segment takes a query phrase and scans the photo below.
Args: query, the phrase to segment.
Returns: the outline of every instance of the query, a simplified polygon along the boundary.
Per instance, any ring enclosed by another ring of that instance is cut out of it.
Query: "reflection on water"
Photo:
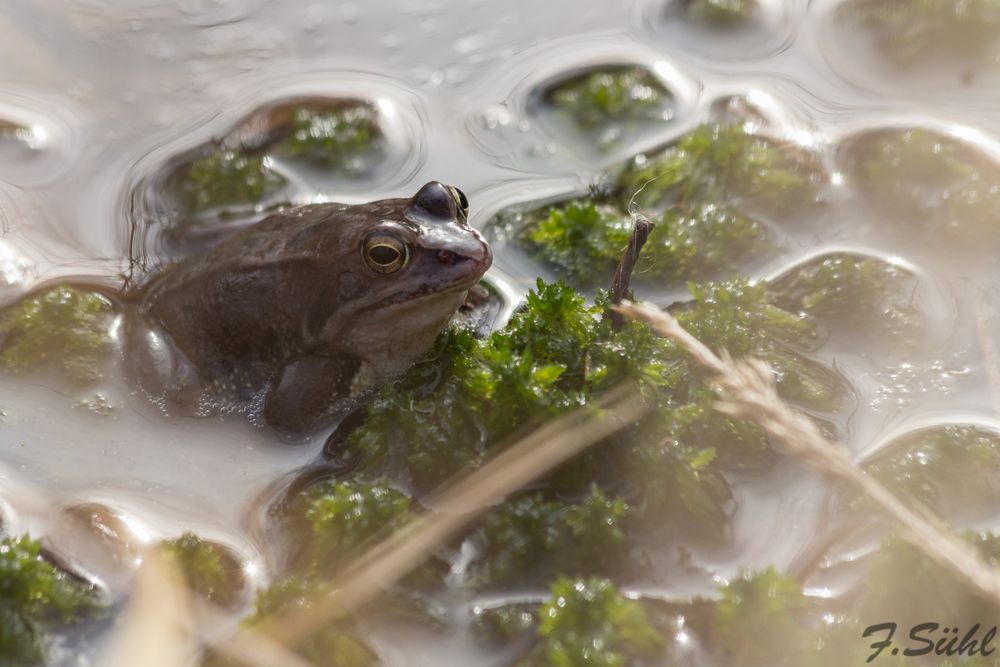
[[[0,7],[0,63],[0,296],[6,304],[36,286],[72,276],[113,288],[286,205],[323,201],[353,203],[409,194],[429,179],[455,183],[471,196],[473,226],[600,191],[613,193],[615,178],[628,185],[611,216],[626,219],[630,197],[708,122],[730,127],[744,122],[762,146],[779,147],[810,181],[792,213],[774,210],[759,180],[726,185],[725,200],[762,217],[768,250],[736,261],[739,274],[789,285],[783,308],[808,311],[808,277],[860,266],[896,285],[892,303],[860,304],[886,320],[884,330],[860,332],[861,322],[825,321],[822,340],[804,354],[849,381],[851,398],[836,410],[818,414],[860,455],[880,443],[910,443],[927,421],[993,424],[997,416],[987,362],[996,361],[991,339],[1000,328],[1000,293],[994,288],[1000,245],[1000,129],[987,84],[996,78],[995,12],[982,1],[962,4],[925,0],[916,24],[901,0],[867,3],[823,1],[582,3],[571,0],[502,3],[393,0],[364,3],[111,0],[13,0]],[[75,565],[120,591],[135,564],[135,546],[192,530],[238,553],[253,584],[267,582],[283,553],[278,538],[261,526],[296,471],[319,456],[326,433],[294,448],[277,444],[273,435],[237,419],[182,419],[165,416],[113,373],[84,388],[67,388],[51,377],[5,377],[0,389],[0,499],[5,529],[50,536],[57,551],[74,554]],[[784,464],[762,476],[732,479],[737,508],[729,546],[704,548],[694,568],[665,557],[653,582],[635,587],[668,600],[711,591],[714,580],[749,565],[797,566],[834,539],[828,486]],[[513,304],[538,275],[558,274],[551,262],[518,246],[512,227],[496,236],[495,287]],[[624,98],[650,102],[643,113],[624,122],[614,100],[604,102],[616,121],[608,126],[581,111],[582,98],[559,87],[588,76],[617,85]],[[411,637],[423,658],[404,657],[405,636],[382,632],[377,644],[400,664],[436,664],[467,659],[469,647]],[[88,548],[58,518],[58,507],[89,515],[111,551]],[[665,304],[683,297],[684,275],[648,280],[638,294]],[[638,202],[659,214],[678,197],[652,188]],[[315,160],[303,136],[348,157],[338,165]],[[249,195],[217,188],[225,173],[261,186]],[[691,176],[690,190],[714,187],[715,166]],[[918,331],[913,347],[885,344],[901,328]]]

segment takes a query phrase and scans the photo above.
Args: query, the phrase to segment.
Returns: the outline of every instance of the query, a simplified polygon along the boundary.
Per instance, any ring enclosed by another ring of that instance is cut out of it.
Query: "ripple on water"
[[[0,180],[22,187],[36,188],[51,183],[64,173],[73,160],[76,147],[68,126],[59,119],[50,117],[47,112],[51,101],[24,97],[8,100],[0,96]]]

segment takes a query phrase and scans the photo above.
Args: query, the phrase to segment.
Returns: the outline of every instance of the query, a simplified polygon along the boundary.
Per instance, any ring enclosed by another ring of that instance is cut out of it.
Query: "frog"
[[[144,391],[177,413],[200,414],[220,396],[237,404],[256,405],[262,421],[284,435],[307,434],[328,423],[374,389],[396,377],[425,355],[492,263],[492,248],[469,223],[469,200],[459,188],[431,180],[409,198],[392,198],[355,205],[328,203],[304,205],[276,213],[226,239],[204,253],[169,264],[136,290],[135,311],[124,337],[131,376]]]

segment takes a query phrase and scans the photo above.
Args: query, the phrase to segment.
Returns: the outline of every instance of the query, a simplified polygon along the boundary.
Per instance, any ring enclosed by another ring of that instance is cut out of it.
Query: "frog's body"
[[[460,191],[432,181],[411,198],[384,200],[356,206],[329,204],[310,205],[277,214],[233,236],[207,253],[169,267],[142,290],[138,309],[151,326],[130,336],[130,344],[140,352],[135,366],[140,383],[152,393],[163,394],[175,404],[195,404],[209,391],[247,399],[267,390],[263,414],[268,422],[286,431],[306,431],[317,425],[336,398],[343,398],[399,374],[425,353],[491,263],[491,249],[466,221],[466,200]]]

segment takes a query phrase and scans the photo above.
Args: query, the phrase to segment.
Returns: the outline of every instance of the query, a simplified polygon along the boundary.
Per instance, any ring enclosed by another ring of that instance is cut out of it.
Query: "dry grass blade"
[[[116,629],[107,642],[97,662],[101,667],[133,667],[138,664],[147,667],[177,667],[188,664],[196,646],[186,629],[190,624],[189,593],[178,569],[158,555],[155,550],[151,549],[137,575],[130,601]]]
[[[429,503],[435,510],[417,517],[346,567],[304,607],[295,609],[264,624],[258,632],[265,632],[267,638],[285,646],[295,646],[322,630],[332,621],[359,608],[421,564],[429,555],[490,507],[551,470],[574,455],[636,421],[647,408],[635,390],[619,388],[608,393],[592,405],[548,422],[501,453],[482,467],[445,484]],[[216,645],[215,650],[255,667],[270,665],[263,657],[246,650],[249,642],[262,639],[245,630]]]
[[[985,561],[971,545],[953,533],[916,502],[910,507],[853,463],[845,448],[826,439],[811,420],[785,403],[777,394],[770,368],[760,360],[734,360],[725,353],[717,355],[683,328],[671,315],[649,304],[624,304],[618,308],[624,315],[647,322],[656,332],[677,342],[702,365],[714,373],[717,392],[721,400],[717,407],[722,413],[758,422],[789,454],[799,457],[821,472],[848,484],[869,497],[890,518],[903,528],[905,537],[926,555],[1000,605],[1000,573]]]

